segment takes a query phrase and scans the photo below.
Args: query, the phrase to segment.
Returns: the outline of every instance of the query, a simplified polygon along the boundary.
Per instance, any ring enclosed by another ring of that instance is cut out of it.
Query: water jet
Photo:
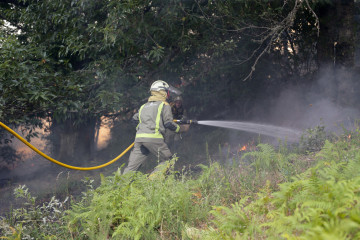
[[[197,124],[218,127],[232,129],[261,134],[278,138],[285,139],[295,142],[301,137],[301,131],[296,130],[294,129],[276,126],[249,122],[227,121],[216,121],[203,120],[197,122]]]

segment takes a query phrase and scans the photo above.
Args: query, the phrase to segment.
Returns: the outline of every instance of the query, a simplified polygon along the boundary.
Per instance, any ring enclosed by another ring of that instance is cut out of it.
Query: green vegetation
[[[8,124],[21,125],[41,125],[40,118],[59,124],[70,122],[69,126],[90,125],[89,121],[98,121],[101,116],[128,118],[132,110],[138,108],[141,101],[147,97],[148,87],[155,79],[161,78],[174,85],[180,85],[186,96],[194,100],[188,103],[192,113],[200,114],[230,104],[236,99],[247,106],[236,106],[241,114],[249,109],[246,103],[255,100],[258,91],[264,91],[266,87],[282,85],[299,74],[304,78],[314,70],[303,67],[314,60],[313,46],[318,40],[318,20],[314,12],[321,6],[332,7],[331,1],[262,1],[244,0],[238,1],[170,0],[102,1],[44,0],[40,1],[20,0],[5,0],[0,3],[0,88],[2,92],[0,99],[0,118]],[[277,87],[266,90],[266,94],[276,94]],[[330,39],[327,32],[320,31],[320,35]],[[251,78],[255,80],[250,82],[238,81]],[[342,54],[340,47],[335,53]],[[218,89],[219,82],[225,85]],[[347,13],[339,10],[339,15]]]
[[[2,0],[0,6],[0,118],[5,124],[23,131],[29,137],[36,136],[35,127],[42,127],[49,131],[49,139],[54,146],[52,155],[55,159],[63,161],[73,158],[72,153],[78,153],[76,165],[87,165],[84,159],[94,159],[94,140],[102,119],[128,120],[147,98],[150,84],[157,79],[162,79],[179,88],[182,92],[190,118],[205,119],[222,118],[247,120],[253,118],[262,95],[268,98],[262,104],[267,105],[268,100],[279,97],[283,89],[290,85],[305,86],[305,93],[317,79],[323,63],[350,68],[343,71],[351,74],[353,70],[356,38],[355,22],[347,17],[357,14],[354,9],[360,9],[357,1],[276,0],[272,1],[237,0],[123,0],[92,1],[86,0]],[[359,105],[351,99],[357,99],[357,85],[349,83],[340,85],[339,89],[323,93],[335,102],[347,107]],[[17,156],[13,152],[12,157],[0,160],[0,167],[4,168],[15,161]],[[7,142],[8,135],[0,129],[0,142]],[[264,106],[261,110],[264,116],[270,115],[270,107]],[[304,98],[304,105],[312,104],[308,98]],[[357,82],[358,76],[345,76]],[[0,152],[10,152],[0,146]],[[338,81],[329,77],[329,83]],[[340,83],[343,77],[338,75]]]
[[[290,152],[286,146],[275,148],[267,144],[259,144],[256,151],[248,152],[233,161],[232,166],[222,166],[210,158],[208,166],[201,165],[202,173],[195,175],[187,171],[175,171],[173,167],[176,159],[160,167],[154,174],[145,174],[138,172],[121,175],[119,170],[107,177],[101,176],[101,185],[93,189],[93,180],[84,181],[88,187],[80,199],[69,201],[69,197],[62,201],[52,198],[49,202],[38,205],[25,186],[21,186],[14,191],[17,197],[25,200],[24,206],[13,210],[0,221],[1,236],[5,239],[356,239],[360,237],[360,213],[359,209],[360,195],[360,130],[353,131],[326,141],[320,151],[303,153],[302,148]]]
[[[288,86],[302,87],[304,92],[311,92],[323,69],[329,67],[323,83],[318,87],[327,86],[321,97],[340,107],[358,107],[358,85],[343,80],[353,80],[357,83],[358,73],[354,66],[357,26],[354,16],[359,12],[359,1],[276,0],[272,1],[236,0],[112,0],[102,1],[80,0],[2,0],[0,6],[0,120],[22,131],[29,139],[36,136],[35,127],[42,127],[49,131],[49,146],[53,146],[53,157],[62,161],[73,159],[76,165],[89,165],[94,159],[94,144],[102,118],[123,121],[129,120],[147,96],[150,84],[157,79],[163,79],[182,90],[190,116],[199,119],[259,119],[273,115],[271,107],[264,103],[278,98]],[[329,138],[321,126],[308,130],[296,150],[283,143],[277,148],[259,141],[255,151],[235,154],[217,159],[208,154],[218,149],[207,149],[204,155],[191,140],[184,147],[203,158],[187,157],[187,163],[203,163],[201,173],[186,169],[180,171],[161,169],[154,175],[139,173],[120,175],[120,169],[107,177],[101,176],[101,185],[94,188],[94,179],[83,180],[88,188],[81,197],[70,196],[70,182],[58,187],[69,196],[61,200],[53,197],[47,203],[31,195],[26,186],[21,186],[14,191],[21,207],[16,207],[0,220],[0,239],[349,239],[360,238],[359,183],[360,130]],[[0,171],[20,158],[15,150],[5,145],[0,145]],[[113,140],[118,137],[127,147],[133,139],[133,129],[119,132],[112,128]],[[4,131],[0,130],[0,144],[10,142]],[[313,105],[314,98],[304,97],[303,106]],[[262,107],[260,117],[255,109],[259,103]],[[118,150],[117,142],[113,141],[112,146]],[[223,129],[215,134],[222,137]],[[176,159],[169,163],[172,167]]]

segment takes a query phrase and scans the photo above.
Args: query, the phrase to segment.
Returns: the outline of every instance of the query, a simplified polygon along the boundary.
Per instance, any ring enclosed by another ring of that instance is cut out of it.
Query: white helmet
[[[174,102],[179,101],[183,102],[183,98],[179,95],[180,96],[176,96],[174,99]]]
[[[151,86],[150,91],[160,91],[162,90],[167,91],[169,88],[170,87],[169,84],[164,81],[160,80],[158,80],[154,82]]]

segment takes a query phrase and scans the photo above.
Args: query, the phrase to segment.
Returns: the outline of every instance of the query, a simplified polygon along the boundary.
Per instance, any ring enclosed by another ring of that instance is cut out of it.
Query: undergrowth
[[[107,177],[101,176],[101,186],[94,188],[90,179],[87,180],[88,190],[82,193],[82,198],[69,204],[67,199],[61,201],[53,198],[48,202],[38,206],[24,185],[16,189],[16,195],[25,201],[24,207],[12,210],[7,216],[0,219],[0,232],[3,239],[360,239],[360,136],[358,130],[330,140],[309,138],[317,144],[312,148],[307,145],[307,154],[290,152],[286,146],[274,147],[267,144],[259,144],[255,151],[245,153],[232,161],[232,166],[222,166],[214,159],[208,159],[209,164],[200,166],[202,170],[200,174],[195,176],[189,171],[176,172],[172,167],[175,159],[162,166],[154,174],[145,174],[138,172],[121,175],[120,169]],[[313,151],[316,147],[321,151]]]

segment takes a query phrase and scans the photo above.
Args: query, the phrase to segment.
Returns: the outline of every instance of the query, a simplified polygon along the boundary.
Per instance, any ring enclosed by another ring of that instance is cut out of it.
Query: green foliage
[[[238,202],[232,204],[230,208],[222,206],[216,207],[210,213],[214,216],[215,220],[213,221],[219,228],[220,235],[224,236],[228,235],[232,235],[233,231],[236,232],[235,238],[239,237],[246,229],[250,223],[250,220],[247,214],[244,210],[245,205],[249,198],[245,197]]]
[[[81,238],[100,239],[111,237],[114,239],[157,239],[162,236],[168,239],[176,236],[180,236],[185,224],[195,225],[199,221],[204,221],[207,216],[207,211],[210,210],[209,202],[209,198],[213,192],[203,189],[202,185],[195,181],[188,179],[183,176],[177,180],[174,171],[165,177],[163,169],[159,169],[159,171],[152,174],[150,176],[139,173],[129,173],[122,176],[119,169],[113,176],[103,178],[101,186],[89,194],[80,202],[74,205],[68,215],[72,236]]]
[[[261,168],[261,170],[273,168],[279,167],[275,165],[273,165],[279,162],[275,160],[277,156],[273,147],[267,144],[260,144],[256,147],[260,150],[257,151],[245,153],[242,157],[243,159],[249,156],[252,160],[253,158],[253,162],[251,165],[255,166],[256,170],[257,174]]]
[[[236,106],[233,112],[245,110],[248,101],[256,98],[259,90],[270,92],[289,79],[312,72],[317,22],[307,1],[255,1],[251,0],[231,1],[165,1],[161,0],[109,1],[68,0],[20,1],[0,2],[0,92],[0,118],[15,125],[41,126],[41,119],[47,117],[58,122],[69,122],[71,127],[104,116],[116,116],[129,113],[147,96],[149,83],[159,78],[171,81],[180,80],[191,100],[191,113],[213,115],[215,109],[243,102],[244,106]],[[201,165],[202,173],[195,179],[172,172],[167,177],[162,170],[151,177],[140,173],[121,175],[119,171],[108,177],[102,177],[102,186],[93,190],[91,179],[85,180],[90,188],[63,218],[63,203],[55,199],[39,207],[24,186],[20,187],[16,193],[25,200],[26,206],[12,211],[8,219],[0,219],[1,234],[9,238],[105,239],[109,237],[143,239],[176,238],[207,239],[266,238],[273,239],[286,238],[323,239],[359,238],[358,190],[359,186],[359,133],[334,143],[327,140],[322,126],[309,130],[302,140],[301,153],[321,152],[316,155],[317,165],[300,175],[312,160],[310,155],[294,155],[266,144],[258,144],[258,150],[246,154],[230,168],[223,167],[211,160],[208,152],[209,166]],[[256,68],[256,64],[260,65],[253,81],[240,81]],[[271,56],[260,63],[259,58],[268,54]],[[33,136],[32,127],[24,127]],[[66,220],[70,232],[63,228]]]
[[[68,198],[63,201],[58,200],[53,196],[50,201],[37,206],[36,202],[36,198],[31,195],[28,189],[24,184],[15,189],[14,193],[17,199],[22,200],[24,207],[13,209],[6,218],[2,217],[0,219],[0,232],[2,236],[1,238],[10,239],[63,239],[64,235],[64,228],[66,223],[63,217],[65,212],[64,211],[67,204]]]
[[[16,124],[31,122],[36,123],[33,119],[34,116],[45,116],[40,114],[48,110],[48,105],[53,103],[55,95],[51,88],[53,76],[51,70],[49,70],[46,55],[40,47],[30,44],[26,48],[17,41],[15,36],[0,37],[1,46],[0,63],[0,88],[2,93],[0,97],[0,119],[8,119],[8,122]]]
[[[295,26],[292,11],[295,1],[274,2],[250,1],[151,1],[147,0],[125,1],[86,1],[56,0],[34,1],[27,0],[6,2],[0,5],[1,25],[0,31],[1,55],[0,76],[4,94],[0,99],[0,115],[9,122],[26,122],[26,118],[42,117],[49,115],[60,121],[70,119],[81,123],[82,119],[113,114],[126,114],[129,109],[136,108],[147,93],[147,87],[154,79],[161,78],[173,83],[181,81],[188,89],[188,93],[193,99],[190,107],[195,111],[201,112],[209,106],[216,107],[238,97],[242,101],[254,97],[254,92],[263,82],[261,75],[254,83],[249,84],[238,80],[245,77],[255,60],[264,45],[268,46],[268,52],[287,63],[278,65],[283,69],[286,65],[290,75],[302,62],[294,52],[282,52],[278,49],[288,49],[288,40],[301,49],[296,52],[303,53],[302,59],[306,59],[312,38],[307,38],[314,30],[314,17],[306,4],[301,2],[297,9],[299,14],[296,18],[299,22]],[[220,80],[224,82],[224,88],[216,88]],[[302,15],[306,15],[306,23],[302,22]],[[215,96],[225,101],[214,101]],[[287,78],[279,75],[279,80]],[[300,26],[309,26],[306,30]],[[298,30],[292,35],[293,29]],[[281,34],[285,30],[288,34]]]
[[[50,202],[37,207],[35,200],[23,185],[14,192],[17,196],[25,199],[25,207],[13,210],[8,216],[0,221],[1,234],[8,239],[29,238],[54,239],[173,239],[357,239],[360,235],[360,193],[360,152],[358,146],[360,142],[360,134],[357,130],[339,137],[337,141],[325,141],[324,147],[314,155],[316,161],[314,166],[296,163],[313,156],[307,155],[294,155],[283,146],[277,149],[267,144],[259,144],[256,151],[244,154],[244,159],[250,160],[248,164],[244,161],[237,165],[223,167],[212,159],[207,166],[201,164],[202,172],[195,178],[185,172],[180,173],[173,170],[174,160],[160,165],[156,172],[149,175],[138,172],[133,172],[122,175],[120,169],[108,177],[101,175],[101,185],[97,188],[93,188],[93,180],[84,178],[84,183],[88,186],[88,190],[84,192],[80,201],[73,203],[71,209],[64,211],[64,203],[52,198]]]
[[[320,125],[313,128],[311,128],[307,129],[305,133],[301,136],[300,145],[299,143],[300,152],[306,153],[307,152],[315,152],[321,150],[328,136],[326,134],[324,125]]]
[[[355,239],[360,236],[359,225],[360,214],[358,210],[360,197],[358,190],[360,186],[360,157],[358,147],[358,134],[355,134],[352,140],[342,139],[334,143],[326,141],[323,149],[317,154],[318,164],[314,167],[295,177],[290,181],[279,185],[280,189],[273,192],[268,183],[260,192],[254,201],[241,200],[238,204],[234,204],[229,207],[220,206],[211,212],[214,217],[215,228],[199,231],[208,239],[277,239],[281,238],[288,239]]]
[[[299,169],[303,168],[305,164],[298,159],[299,155],[287,151],[286,147],[279,147],[277,151],[273,146],[267,144],[259,144],[256,151],[248,152],[242,155],[241,159],[244,161],[250,161],[250,166],[255,168],[256,174],[257,179],[260,173],[273,173],[280,174],[282,178],[288,179],[295,174],[296,174]]]

